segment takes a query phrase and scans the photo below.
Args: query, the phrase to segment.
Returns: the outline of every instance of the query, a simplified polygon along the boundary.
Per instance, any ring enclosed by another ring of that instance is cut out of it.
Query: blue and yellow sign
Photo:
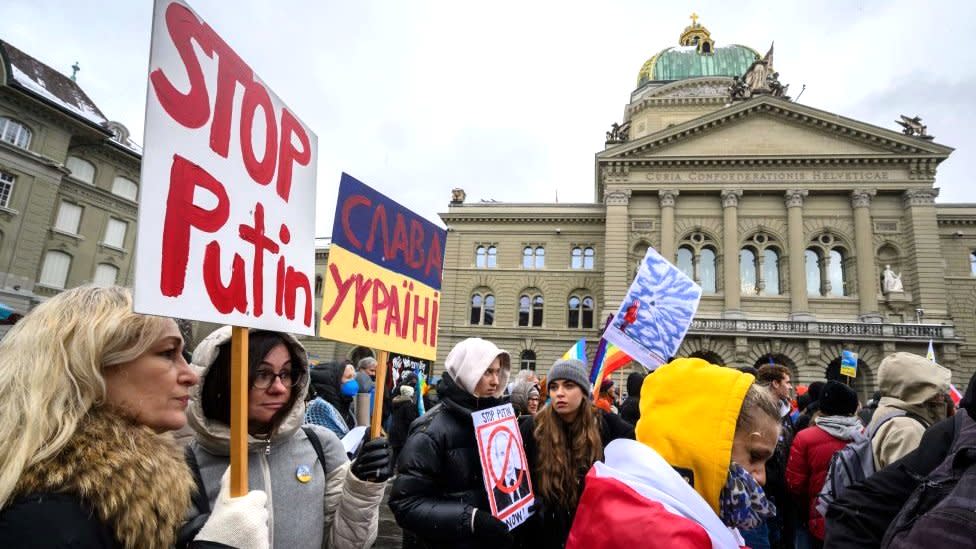
[[[856,377],[858,361],[858,355],[852,351],[844,350],[841,355],[840,375],[851,377]]]
[[[436,358],[437,325],[446,232],[385,196],[348,175],[342,174],[332,240],[324,283],[322,315],[319,331],[321,337],[431,360]]]

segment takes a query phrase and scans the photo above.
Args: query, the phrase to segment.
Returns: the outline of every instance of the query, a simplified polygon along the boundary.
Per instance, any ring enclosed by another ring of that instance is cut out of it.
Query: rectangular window
[[[80,220],[82,212],[82,207],[68,202],[62,201],[59,208],[55,224],[55,228],[60,231],[71,234],[78,234],[80,224]]]
[[[57,288],[64,288],[66,284],[68,273],[70,268],[71,258],[68,254],[57,251],[51,251],[46,254],[41,273],[39,283],[46,286]]]
[[[6,208],[10,206],[12,191],[15,179],[13,175],[4,172],[0,172],[0,207],[4,207]]]
[[[126,222],[113,218],[109,218],[108,225],[107,224],[103,243],[123,250],[127,226]]]

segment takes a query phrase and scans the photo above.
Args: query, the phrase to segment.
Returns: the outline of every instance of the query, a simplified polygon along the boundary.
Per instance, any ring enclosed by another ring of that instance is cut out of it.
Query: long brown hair
[[[539,492],[545,502],[571,509],[576,507],[580,496],[580,480],[593,463],[603,458],[603,448],[600,429],[599,411],[585,397],[573,422],[568,423],[561,419],[551,405],[546,405],[535,417],[536,425],[534,434],[538,447],[539,476],[536,480]]]

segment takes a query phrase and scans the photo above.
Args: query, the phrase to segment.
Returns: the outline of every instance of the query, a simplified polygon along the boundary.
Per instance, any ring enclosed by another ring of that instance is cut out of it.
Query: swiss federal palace
[[[925,354],[931,340],[939,362],[953,370],[953,383],[962,387],[976,368],[976,204],[937,204],[937,169],[954,150],[933,140],[919,118],[902,117],[902,127],[882,128],[794,102],[774,67],[772,49],[764,55],[747,46],[716,44],[707,29],[694,19],[675,44],[652,56],[640,69],[622,117],[606,134],[606,148],[596,153],[592,204],[468,202],[460,180],[442,219],[448,230],[439,327],[438,364],[457,341],[473,335],[490,339],[513,354],[513,366],[545,372],[577,339],[587,338],[591,359],[604,322],[617,309],[647,248],[652,246],[696,281],[704,290],[696,318],[678,353],[728,365],[761,365],[773,361],[789,366],[800,383],[838,377],[841,352],[850,349],[860,358],[855,383],[863,396],[877,386],[876,372],[883,357],[897,350]],[[74,81],[10,45],[0,41],[0,301],[23,312],[64,288],[91,282],[131,284],[140,152],[121,125],[107,120]],[[359,356],[369,350],[312,338],[305,340],[314,361]],[[319,299],[328,251],[324,245],[316,251]]]

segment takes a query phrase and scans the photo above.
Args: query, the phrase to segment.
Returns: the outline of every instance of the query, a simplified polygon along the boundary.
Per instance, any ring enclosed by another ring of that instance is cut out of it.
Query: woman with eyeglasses
[[[383,496],[385,481],[392,475],[391,452],[386,439],[378,438],[365,442],[351,463],[342,444],[332,431],[316,425],[303,425],[305,414],[305,397],[309,384],[308,360],[303,346],[290,334],[251,329],[249,333],[248,358],[249,393],[248,398],[248,487],[267,492],[271,546],[295,548],[350,547],[369,547],[377,537],[378,507]],[[189,423],[197,435],[187,450],[187,459],[206,497],[196,497],[185,532],[187,540],[195,526],[203,522],[219,493],[220,475],[229,463],[230,429],[230,357],[231,327],[227,326],[214,332],[198,345],[193,354],[193,366],[201,379],[188,410]]]

